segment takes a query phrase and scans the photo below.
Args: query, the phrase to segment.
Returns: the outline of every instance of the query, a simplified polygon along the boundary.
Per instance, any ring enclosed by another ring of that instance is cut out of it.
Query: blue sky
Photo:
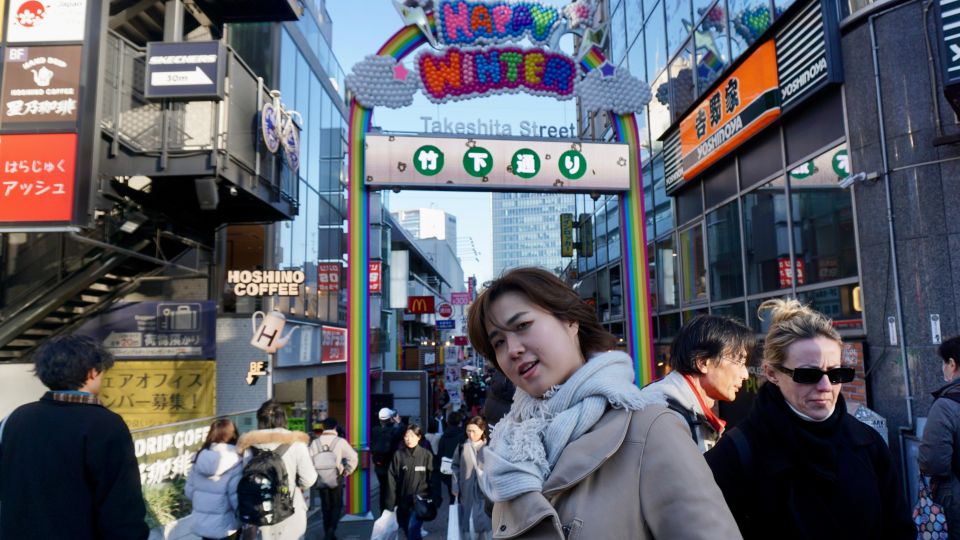
[[[396,110],[381,108],[374,111],[373,124],[390,131],[424,132],[424,117],[430,117],[431,121],[466,122],[490,122],[509,123],[513,134],[518,136],[522,122],[561,126],[576,124],[576,110],[574,100],[562,102],[547,98],[526,95],[498,96],[438,105],[417,94],[412,106]],[[333,49],[345,73],[350,74],[353,65],[375,51],[403,25],[391,0],[327,0],[326,6],[333,22]],[[492,278],[491,209],[490,195],[486,193],[406,191],[390,195],[390,207],[394,210],[425,207],[439,208],[457,217],[459,237],[472,237],[479,255],[479,260],[463,259],[465,275],[476,275],[480,283]],[[572,40],[568,35],[561,43],[561,48],[568,53],[572,52]],[[547,4],[561,6],[567,4],[569,0],[546,0]],[[417,52],[404,59],[409,68]]]

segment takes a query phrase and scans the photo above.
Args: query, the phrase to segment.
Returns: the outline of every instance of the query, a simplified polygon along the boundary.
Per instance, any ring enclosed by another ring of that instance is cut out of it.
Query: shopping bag
[[[918,486],[918,499],[913,511],[913,519],[918,531],[917,540],[948,540],[948,526],[942,506],[933,500],[931,490],[925,477],[921,476]]]
[[[395,512],[385,510],[379,518],[374,523],[371,540],[397,540],[399,528]]]
[[[448,529],[446,538],[449,540],[461,540],[461,537],[459,523],[459,504],[455,503],[450,505],[449,506]]]

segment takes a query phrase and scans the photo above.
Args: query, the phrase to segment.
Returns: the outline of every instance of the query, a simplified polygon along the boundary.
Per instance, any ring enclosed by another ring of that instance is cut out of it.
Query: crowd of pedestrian
[[[768,324],[757,373],[764,381],[746,418],[729,430],[717,412],[719,402],[733,402],[752,373],[747,369],[758,348],[753,331],[736,319],[704,314],[686,322],[672,342],[668,375],[640,390],[635,384],[634,359],[614,348],[615,338],[598,322],[595,310],[553,274],[536,268],[517,268],[489,284],[470,307],[467,326],[473,348],[490,361],[496,373],[464,394],[468,412],[439,409],[424,429],[386,406],[378,412],[379,424],[371,430],[370,459],[379,487],[380,522],[390,521],[407,540],[422,539],[424,523],[448,511],[451,538],[821,539],[869,539],[946,538],[947,525],[960,522],[960,337],[946,340],[938,349],[945,385],[936,390],[918,454],[924,496],[911,517],[888,446],[878,432],[850,415],[840,385],[854,381],[855,369],[843,364],[843,340],[828,317],[794,300],[768,300],[758,308]],[[19,407],[0,423],[0,538],[146,539],[149,534],[132,439],[124,421],[97,400],[103,374],[114,364],[111,355],[89,337],[64,336],[50,339],[33,355],[37,377],[50,389],[39,401]],[[215,419],[193,460],[184,489],[192,504],[191,532],[204,539],[301,539],[306,535],[309,494],[317,490],[326,539],[334,539],[343,508],[345,479],[360,466],[357,451],[343,438],[336,419],[325,418],[320,436],[289,430],[285,407],[270,399],[257,410],[257,429],[241,435],[231,419]]]

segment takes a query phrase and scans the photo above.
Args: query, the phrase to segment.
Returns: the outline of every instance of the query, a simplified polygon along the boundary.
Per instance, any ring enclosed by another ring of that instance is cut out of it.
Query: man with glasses
[[[714,410],[717,401],[733,401],[748,376],[747,362],[755,346],[755,337],[751,330],[735,319],[712,315],[701,315],[687,322],[680,330],[672,344],[669,364],[671,371],[666,377],[644,388],[642,393],[656,395],[665,401],[668,407],[678,413],[690,427],[692,436],[702,453],[711,448],[723,433],[725,423]]]
[[[842,342],[830,319],[795,300],[776,299],[762,303],[760,313],[769,311],[769,330],[764,340],[762,370],[766,379],[746,419],[728,432],[705,457],[745,540],[760,539],[893,539],[918,538],[897,479],[896,468],[884,440],[877,431],[852,417],[847,411],[840,385],[854,380],[854,369],[843,365]]]

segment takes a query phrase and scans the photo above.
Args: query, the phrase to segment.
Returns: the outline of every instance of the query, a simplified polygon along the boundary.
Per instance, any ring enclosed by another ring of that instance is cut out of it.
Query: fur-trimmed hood
[[[282,428],[256,430],[243,434],[239,439],[236,446],[238,453],[242,453],[249,448],[253,446],[292,444],[298,442],[308,445],[310,442],[309,434],[297,431],[292,431]]]

